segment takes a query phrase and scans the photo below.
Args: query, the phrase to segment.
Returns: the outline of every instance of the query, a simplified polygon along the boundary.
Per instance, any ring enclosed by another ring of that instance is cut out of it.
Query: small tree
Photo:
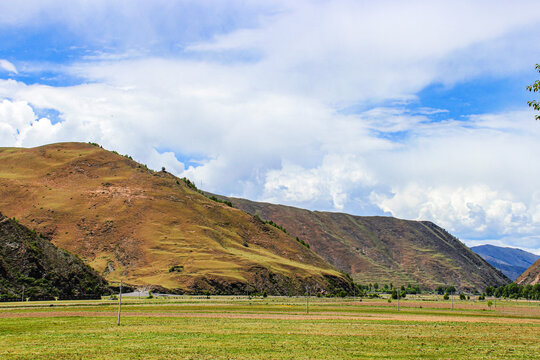
[[[536,80],[532,85],[526,87],[526,89],[530,92],[540,92],[540,80]],[[527,101],[527,104],[535,110],[540,112],[540,102],[535,100],[530,100],[532,101]],[[540,72],[540,64],[536,64],[536,67],[535,67],[538,72]],[[536,120],[540,120],[540,115],[535,115]]]

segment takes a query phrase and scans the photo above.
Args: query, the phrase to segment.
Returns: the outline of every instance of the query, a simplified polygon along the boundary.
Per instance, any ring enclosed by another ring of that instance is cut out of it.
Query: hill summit
[[[95,144],[73,143],[60,143],[30,149],[18,148],[0,148],[0,210],[19,219],[21,223],[42,233],[56,245],[77,254],[108,280],[115,282],[121,279],[131,285],[185,293],[208,291],[212,293],[227,293],[266,292],[270,294],[301,294],[307,285],[315,292],[327,293],[352,290],[352,282],[324,259],[281,230],[221,201],[209,198],[196,189],[191,182],[179,179],[165,171],[153,171],[125,156],[105,150]]]

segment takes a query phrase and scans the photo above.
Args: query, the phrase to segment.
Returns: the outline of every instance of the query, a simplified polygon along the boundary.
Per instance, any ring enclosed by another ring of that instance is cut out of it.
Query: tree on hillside
[[[532,85],[526,87],[526,89],[530,92],[540,92],[540,80],[536,80]],[[540,102],[535,100],[530,100],[532,101],[527,101],[527,104],[535,110],[540,112]],[[536,64],[536,67],[535,67],[538,72],[540,72],[540,64]],[[536,120],[540,120],[540,115],[535,115]]]

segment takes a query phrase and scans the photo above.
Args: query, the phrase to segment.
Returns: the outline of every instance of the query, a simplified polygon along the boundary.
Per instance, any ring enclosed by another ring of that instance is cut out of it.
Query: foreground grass
[[[179,358],[186,359],[311,359],[363,358],[368,359],[386,358],[401,359],[429,358],[438,359],[475,358],[503,358],[528,359],[539,358],[540,306],[526,307],[521,304],[507,305],[500,310],[468,309],[451,311],[426,304],[420,309],[412,302],[404,301],[402,311],[398,312],[383,301],[357,302],[314,299],[309,314],[305,316],[302,299],[275,298],[264,300],[219,298],[208,300],[197,299],[138,301],[126,301],[121,326],[116,326],[115,305],[105,302],[87,302],[85,306],[77,303],[55,303],[33,308],[24,308],[6,305],[0,311],[0,359],[74,359],[78,358],[155,359]]]

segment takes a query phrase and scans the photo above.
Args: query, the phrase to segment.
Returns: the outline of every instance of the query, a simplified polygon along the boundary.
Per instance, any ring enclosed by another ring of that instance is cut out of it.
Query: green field
[[[443,359],[469,358],[482,359],[540,359],[540,302],[497,301],[496,306],[488,307],[487,302],[455,301],[453,311],[450,302],[426,298],[408,299],[400,302],[400,311],[386,300],[310,299],[310,312],[306,314],[305,299],[283,297],[250,299],[238,297],[213,297],[208,299],[185,296],[173,299],[123,299],[121,326],[117,326],[117,304],[112,301],[0,303],[0,359],[75,359],[79,358],[122,359],[356,359],[413,359],[420,358]]]

